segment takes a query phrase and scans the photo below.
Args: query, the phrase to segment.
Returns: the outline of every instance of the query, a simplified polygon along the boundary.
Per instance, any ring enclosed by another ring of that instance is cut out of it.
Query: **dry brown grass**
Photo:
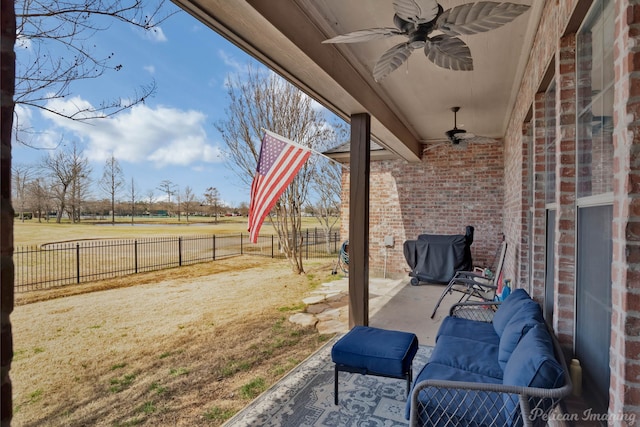
[[[331,279],[331,262],[326,260],[307,265],[308,275],[293,275],[286,261],[244,256],[203,264],[41,292],[16,295],[16,308],[12,316],[15,356],[11,371],[14,393],[14,426],[78,426],[82,425],[131,426],[135,425],[218,426],[323,344],[330,337],[318,335],[315,329],[297,327],[286,320],[291,313],[302,308],[301,301],[317,284]]]

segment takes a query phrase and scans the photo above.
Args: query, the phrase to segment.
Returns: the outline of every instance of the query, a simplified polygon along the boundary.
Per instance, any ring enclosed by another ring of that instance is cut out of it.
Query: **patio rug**
[[[325,426],[382,426],[386,427],[407,426],[409,422],[404,418],[406,399],[406,380],[339,372],[339,405],[334,405],[334,365],[331,359],[331,350],[333,343],[340,337],[336,337],[311,356],[250,404],[225,423],[223,427],[258,426],[298,427]],[[432,352],[432,347],[420,346],[413,362],[414,377],[426,363]]]

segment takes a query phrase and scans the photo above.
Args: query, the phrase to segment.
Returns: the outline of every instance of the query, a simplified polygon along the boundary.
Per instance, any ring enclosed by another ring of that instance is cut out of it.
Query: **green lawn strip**
[[[153,401],[145,401],[141,406],[137,408],[137,412],[139,412],[143,413],[147,415],[151,415],[157,411],[157,407]]]
[[[162,386],[156,382],[153,382],[149,387],[148,391],[159,395],[164,394],[167,390],[167,388],[163,386]]]
[[[264,378],[258,377],[246,384],[240,387],[240,392],[241,396],[245,399],[250,400],[256,397],[263,392],[267,388],[267,384]]]
[[[136,378],[136,374],[126,374],[121,377],[117,378],[112,378],[110,381],[110,385],[109,390],[113,393],[118,393],[130,387]]]
[[[177,376],[188,375],[189,373],[189,369],[187,368],[182,367],[178,368],[171,368],[170,371],[170,375],[173,376]]]
[[[214,421],[221,422],[226,421],[234,415],[236,411],[229,409],[225,409],[215,406],[206,411],[204,414],[204,418],[210,421]]]

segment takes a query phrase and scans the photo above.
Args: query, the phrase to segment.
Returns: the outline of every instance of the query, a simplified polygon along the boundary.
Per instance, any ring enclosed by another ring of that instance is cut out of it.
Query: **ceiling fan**
[[[393,6],[395,13],[393,17],[394,27],[373,28],[355,31],[327,39],[322,43],[354,43],[386,38],[401,35],[407,37],[407,41],[396,45],[385,52],[374,66],[373,75],[375,80],[379,81],[402,65],[415,49],[423,49],[428,59],[438,66],[446,69],[466,71],[473,70],[473,62],[470,50],[466,43],[456,36],[476,34],[498,28],[511,21],[528,10],[528,5],[487,1],[465,4],[446,10],[435,0],[393,0]],[[442,33],[431,37],[430,34],[435,31]]]
[[[428,146],[425,150],[430,150],[449,143],[456,147],[463,148],[467,146],[467,143],[485,143],[496,142],[495,139],[483,136],[478,136],[463,129],[457,127],[457,113],[462,107],[456,106],[450,109],[454,114],[454,124],[453,128],[445,132],[448,142],[443,142]]]
[[[451,108],[451,110],[454,114],[454,125],[453,129],[451,129],[445,132],[447,138],[451,143],[455,145],[460,144],[460,142],[465,140],[472,139],[476,137],[475,135],[466,131],[467,130],[457,128],[457,113],[460,109],[459,105]]]

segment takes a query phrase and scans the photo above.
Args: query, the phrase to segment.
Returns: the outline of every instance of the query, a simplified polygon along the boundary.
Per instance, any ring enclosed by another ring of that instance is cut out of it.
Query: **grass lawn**
[[[217,261],[16,295],[16,306],[12,316],[14,355],[10,376],[13,384],[14,424],[58,426],[81,425],[119,426],[150,425],[195,426],[219,426],[332,337],[319,335],[315,328],[304,328],[286,321],[290,315],[305,308],[301,301],[321,283],[339,278],[331,275],[333,260],[313,260],[305,263],[307,274],[293,274],[287,261],[243,255]],[[246,218],[233,217],[206,224],[147,221],[145,226],[80,224],[28,221],[15,221],[15,246],[92,239],[117,239],[204,234],[246,233]],[[315,218],[305,218],[303,227],[317,227]],[[261,234],[273,234],[273,228],[265,223]]]
[[[321,283],[336,279],[331,274],[331,264],[324,260],[308,263],[306,275],[293,275],[287,261],[241,256],[213,262],[114,279],[101,284],[92,292],[63,297],[59,295],[36,302],[18,301],[12,319],[15,353],[10,374],[13,383],[14,425],[79,426],[219,426],[332,337],[319,335],[316,329],[297,326],[287,320],[291,314],[303,309],[302,300]]]
[[[14,221],[14,246],[40,245],[46,243],[93,239],[123,239],[147,237],[200,235],[242,233],[247,234],[247,217],[223,217],[214,222],[212,218],[191,217],[188,224],[183,216],[180,222],[175,218],[149,218],[141,217],[135,219],[135,225],[131,226],[131,220],[126,218],[118,219],[115,225],[105,221],[95,222],[84,222],[73,224],[68,221],[58,224],[53,220],[40,223],[36,220]],[[318,221],[314,218],[304,217],[303,222],[303,229],[320,227]],[[275,234],[275,230],[271,224],[265,221],[260,231],[261,236]],[[339,222],[334,229],[339,232]]]

